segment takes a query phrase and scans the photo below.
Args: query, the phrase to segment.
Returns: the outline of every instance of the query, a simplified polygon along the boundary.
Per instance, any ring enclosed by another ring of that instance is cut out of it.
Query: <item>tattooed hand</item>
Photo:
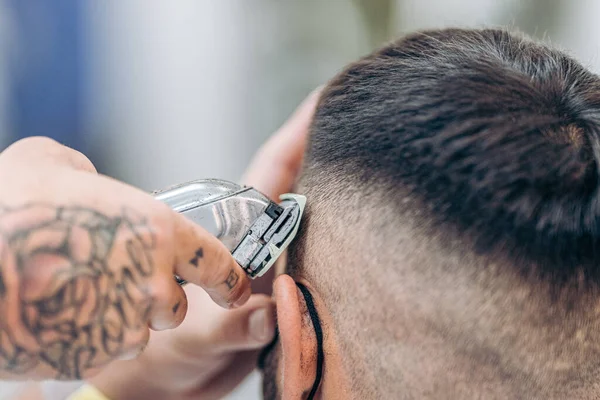
[[[205,310],[201,315],[190,315],[177,329],[152,333],[147,348],[141,356],[134,360],[116,362],[92,379],[92,383],[111,399],[190,399],[194,398],[211,399],[221,399],[244,379],[256,367],[257,350],[270,342],[274,334],[274,304],[270,297],[255,293],[244,306],[232,312],[211,305],[205,293],[194,287],[186,287],[190,308]],[[302,161],[309,126],[320,91],[315,91],[280,130],[259,150],[245,176],[243,181],[275,199],[292,188]],[[254,292],[262,291],[268,293],[273,279],[266,276],[253,282]],[[226,278],[226,284],[237,286],[237,275]]]
[[[112,360],[135,357],[146,344],[150,328],[157,330],[172,328],[182,323],[187,310],[186,294],[173,278],[174,274],[205,289],[216,302],[225,307],[243,304],[250,295],[249,280],[223,245],[205,231],[145,193],[124,184],[96,174],[93,165],[82,155],[49,139],[33,138],[18,142],[0,154],[0,337],[0,377],[14,379],[80,379],[93,373]],[[203,310],[192,310],[200,320]]]

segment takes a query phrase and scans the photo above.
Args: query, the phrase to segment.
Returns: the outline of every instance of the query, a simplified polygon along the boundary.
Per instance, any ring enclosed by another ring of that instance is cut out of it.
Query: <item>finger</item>
[[[96,169],[91,161],[84,155],[80,152],[63,145],[48,137],[29,137],[18,141],[7,148],[2,154],[2,159],[10,159],[28,163],[33,162],[37,163],[44,162],[48,162],[54,165],[68,167],[82,171],[97,173]]]
[[[138,329],[133,329],[126,332],[123,340],[124,340],[125,345],[118,358],[118,360],[122,360],[124,361],[131,360],[136,358],[143,352],[147,345],[150,337],[150,333],[149,328],[145,327]],[[115,360],[112,359],[106,359],[107,363]]]
[[[150,328],[154,330],[162,330],[171,329],[179,326],[184,319],[187,311],[188,305],[186,295],[182,287],[169,275],[159,277],[159,283],[150,286],[152,291],[154,291],[154,295],[152,295],[153,303],[149,324]]]
[[[82,153],[74,149],[63,146],[67,148],[66,158],[64,161],[67,165],[77,170],[88,172],[92,173],[97,174],[97,170],[91,161]]]
[[[271,341],[274,335],[275,327],[275,305],[272,299],[265,295],[253,295],[244,306],[235,310],[220,313],[215,319],[212,330],[207,338],[207,343],[214,351],[221,352],[228,352],[257,349],[263,347]]]
[[[175,242],[177,246],[175,265],[175,273],[181,278],[204,288],[215,302],[224,307],[238,307],[245,303],[250,296],[251,292],[249,279],[243,270],[236,262],[227,248],[215,237],[199,226],[191,222],[180,214],[175,214]]]
[[[273,199],[277,200],[280,195],[290,190],[296,178],[301,165],[311,122],[322,88],[318,88],[309,95],[289,119],[259,150],[253,159],[242,180],[244,184],[254,187]]]
[[[232,367],[228,368],[221,374],[200,389],[202,390],[198,393],[192,393],[192,395],[197,394],[199,398],[223,398],[226,396],[246,378],[256,367],[256,361],[260,351],[247,351],[236,354],[230,364]],[[223,384],[223,382],[227,382],[227,384]]]

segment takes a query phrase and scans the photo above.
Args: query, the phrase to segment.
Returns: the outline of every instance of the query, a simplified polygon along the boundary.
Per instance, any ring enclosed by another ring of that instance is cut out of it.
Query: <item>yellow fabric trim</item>
[[[93,386],[86,384],[77,391],[67,398],[67,400],[111,400],[103,394],[97,389]]]

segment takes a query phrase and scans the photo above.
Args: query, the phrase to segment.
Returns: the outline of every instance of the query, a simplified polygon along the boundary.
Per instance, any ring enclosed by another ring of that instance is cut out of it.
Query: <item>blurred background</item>
[[[174,2],[139,0],[100,1],[65,0],[0,0],[0,149],[24,136],[47,135],[88,155],[101,172],[150,191],[187,180],[210,177],[237,181],[257,147],[280,126],[308,92],[326,81],[348,63],[394,37],[419,29],[452,26],[509,26],[560,46],[597,73],[600,69],[598,50],[600,42],[600,2],[595,0],[301,0],[181,0]],[[259,378],[254,374],[230,399],[258,399]],[[69,385],[57,384],[54,398],[62,398]],[[13,386],[0,382],[0,398],[5,398]]]

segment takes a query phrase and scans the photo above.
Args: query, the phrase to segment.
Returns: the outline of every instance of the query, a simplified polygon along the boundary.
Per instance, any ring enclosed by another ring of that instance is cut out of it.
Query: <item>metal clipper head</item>
[[[164,202],[176,211],[181,213],[207,230],[221,240],[230,251],[237,262],[251,278],[261,276],[268,271],[294,238],[297,233],[306,202],[306,197],[295,194],[285,194],[280,197],[281,203],[277,204],[255,189],[220,180],[199,180],[176,186],[154,194],[157,199]]]
[[[269,204],[262,215],[255,221],[238,247],[232,253],[237,262],[242,266],[250,277],[261,276],[266,273],[295,237],[298,230],[300,221],[303,213],[306,201],[304,196],[292,194],[281,195],[282,202],[278,205],[274,203]]]

